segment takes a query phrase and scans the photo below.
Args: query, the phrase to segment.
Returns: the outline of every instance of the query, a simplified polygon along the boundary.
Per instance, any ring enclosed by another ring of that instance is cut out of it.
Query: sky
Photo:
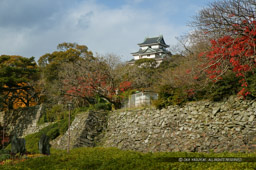
[[[26,57],[35,57],[36,61],[43,55],[57,50],[57,45],[64,42],[77,43],[81,45],[86,45],[94,54],[98,53],[102,55],[109,54],[114,54],[121,57],[123,61],[127,61],[133,58],[130,53],[138,51],[139,48],[137,44],[143,42],[146,37],[155,37],[163,34],[166,43],[171,46],[175,46],[178,42],[175,38],[185,34],[193,29],[187,25],[199,11],[213,0],[71,0],[0,0],[0,55],[20,55]]]

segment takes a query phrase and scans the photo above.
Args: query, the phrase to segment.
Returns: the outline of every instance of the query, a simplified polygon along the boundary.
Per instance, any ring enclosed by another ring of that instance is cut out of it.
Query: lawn
[[[185,160],[189,160],[195,161],[201,159],[201,160],[210,158],[220,158],[237,157],[238,159],[243,158],[249,158],[256,159],[256,153],[192,153],[174,152],[148,153],[144,153],[132,151],[123,151],[116,148],[102,148],[98,147],[94,148],[85,148],[77,148],[72,150],[69,154],[65,151],[55,150],[51,150],[52,154],[49,156],[38,155],[38,153],[35,157],[31,156],[28,156],[21,158],[21,161],[16,160],[14,161],[10,160],[6,160],[4,165],[0,165],[0,169],[49,169],[105,169],[150,169],[203,169],[201,170],[210,169],[221,169],[219,170],[228,169],[256,169],[256,160],[253,162],[184,162],[179,162],[177,158],[188,158]]]

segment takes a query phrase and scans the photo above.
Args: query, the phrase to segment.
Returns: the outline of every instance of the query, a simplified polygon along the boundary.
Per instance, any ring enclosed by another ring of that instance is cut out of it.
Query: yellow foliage
[[[12,97],[13,96],[18,94],[19,96],[19,98],[15,98],[15,100],[13,102],[13,109],[24,108],[22,107],[27,107],[25,103],[27,103],[28,101],[27,99],[31,97],[26,91],[22,89],[19,89],[13,92],[9,92],[8,94],[4,94],[8,96],[6,99],[6,102],[7,104]],[[31,98],[29,102],[29,107],[30,106],[34,106],[38,104],[36,100],[33,98]],[[22,82],[24,83],[19,83],[18,86],[22,87],[27,86],[27,83]],[[8,86],[4,85],[5,88],[8,88]],[[7,93],[6,91],[5,93]]]

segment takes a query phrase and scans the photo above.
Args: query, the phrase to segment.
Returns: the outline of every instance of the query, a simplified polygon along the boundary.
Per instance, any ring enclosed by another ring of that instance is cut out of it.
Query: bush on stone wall
[[[255,100],[256,96],[256,68],[254,72],[252,72],[248,73],[247,77],[248,85],[248,89],[251,93],[249,96],[250,98],[254,98]]]
[[[159,96],[158,100],[153,101],[153,105],[157,108],[160,109],[166,107],[170,105],[180,105],[184,103],[188,99],[184,89],[182,87],[180,88],[173,88],[172,86],[168,85],[164,85],[159,88]]]
[[[208,99],[212,101],[220,101],[231,96],[232,95],[236,95],[241,89],[241,85],[239,84],[239,80],[233,72],[229,73],[227,73],[224,77],[223,75],[223,79],[215,83],[214,82],[210,82],[206,87],[206,88],[202,90],[201,95],[203,95],[204,96],[200,96],[200,91],[197,95],[199,100],[200,99]]]
[[[90,109],[95,110],[111,110],[112,109],[111,104],[112,103],[98,103],[96,104],[91,106]]]
[[[224,78],[220,80],[215,83],[211,82],[203,89],[198,91],[196,95],[197,97],[197,99],[208,99],[212,101],[223,101],[221,100],[226,99],[229,97],[233,95],[237,95],[238,92],[243,88],[239,82],[239,78],[232,72],[228,72],[227,74],[222,77]],[[245,77],[247,77],[246,81],[248,82],[248,87],[245,87],[252,93],[247,97],[250,99],[256,98],[256,74],[255,74],[252,72],[251,72]]]
[[[67,112],[64,106],[65,105],[59,104],[55,105],[51,107],[53,108],[47,109],[46,114],[46,118],[47,122],[54,122],[54,121],[63,119],[67,116]]]
[[[195,87],[181,86],[177,88],[175,88],[170,85],[166,85],[160,86],[158,91],[159,95],[159,99],[155,101],[153,101],[153,105],[157,108],[159,109],[164,108],[170,105],[181,105],[189,101],[196,101],[203,100],[207,99],[211,101],[221,101],[228,98],[233,95],[235,95],[243,88],[239,82],[239,78],[232,72],[228,72],[227,74],[222,77],[224,78],[220,80],[214,83],[215,82],[209,82],[204,88],[200,87]],[[252,72],[248,74],[247,78],[248,86],[248,90],[252,93],[247,97],[255,100],[256,96],[256,74]],[[189,94],[189,90],[193,90],[193,95]]]

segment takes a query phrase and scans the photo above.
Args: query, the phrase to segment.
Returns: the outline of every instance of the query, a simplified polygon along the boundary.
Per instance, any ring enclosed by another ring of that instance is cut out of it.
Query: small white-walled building
[[[160,37],[145,38],[144,42],[138,44],[140,47],[139,51],[132,53],[131,53],[134,57],[135,58],[128,63],[130,64],[134,64],[135,61],[141,59],[155,59],[157,63],[157,65],[161,65],[160,64],[163,60],[167,59],[172,55],[170,51],[169,51],[166,49],[170,46],[165,43],[163,36],[158,36]]]
[[[158,93],[153,92],[149,91],[144,91],[146,92],[138,92],[129,96],[129,99],[124,103],[124,107],[128,108],[137,107],[141,106],[150,105],[152,104],[152,100],[157,100],[158,98]]]

